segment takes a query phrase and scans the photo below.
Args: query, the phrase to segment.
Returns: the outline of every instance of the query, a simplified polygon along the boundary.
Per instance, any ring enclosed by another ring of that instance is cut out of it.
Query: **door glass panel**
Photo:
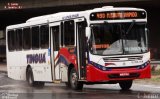
[[[59,49],[59,26],[54,26],[53,28],[52,26],[53,39],[53,47],[54,51],[58,51]]]

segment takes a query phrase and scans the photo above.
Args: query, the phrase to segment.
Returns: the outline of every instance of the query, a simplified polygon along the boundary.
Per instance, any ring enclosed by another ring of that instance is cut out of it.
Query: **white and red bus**
[[[8,77],[17,80],[27,80],[30,86],[44,86],[44,82],[64,82],[68,86],[74,89],[82,89],[84,84],[114,84],[119,83],[120,87],[124,90],[128,90],[132,85],[133,79],[142,79],[151,77],[150,70],[150,54],[148,46],[148,34],[146,24],[147,26],[147,15],[145,9],[122,7],[118,7],[104,6],[106,7],[99,8],[78,12],[62,12],[49,15],[41,16],[32,18],[26,21],[26,23],[8,26],[6,29],[6,44]]]

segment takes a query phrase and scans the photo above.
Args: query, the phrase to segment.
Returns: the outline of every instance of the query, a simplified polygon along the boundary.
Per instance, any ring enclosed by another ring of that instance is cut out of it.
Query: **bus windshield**
[[[97,24],[91,25],[91,37],[89,43],[90,50],[92,54],[103,55],[120,54],[128,54],[143,53],[148,51],[147,36],[146,32],[145,34],[145,30],[146,24],[144,23],[139,23],[132,22],[128,23],[111,23]]]

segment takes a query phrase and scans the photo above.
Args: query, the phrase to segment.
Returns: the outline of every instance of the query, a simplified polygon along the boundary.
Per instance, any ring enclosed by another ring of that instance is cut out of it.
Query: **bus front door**
[[[50,42],[51,46],[51,59],[52,63],[51,61],[52,73],[52,77],[53,81],[60,81],[61,79],[60,66],[58,66],[55,64],[57,60],[57,57],[59,49],[59,42],[60,28],[60,23],[54,23],[50,24],[50,33],[51,31],[50,35],[50,39],[51,43]]]

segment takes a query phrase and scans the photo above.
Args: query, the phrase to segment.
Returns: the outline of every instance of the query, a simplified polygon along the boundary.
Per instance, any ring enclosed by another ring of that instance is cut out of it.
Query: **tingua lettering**
[[[30,54],[26,55],[27,60],[27,64],[33,64],[42,63],[46,63],[46,58],[45,57],[46,53],[40,53],[38,54]]]

